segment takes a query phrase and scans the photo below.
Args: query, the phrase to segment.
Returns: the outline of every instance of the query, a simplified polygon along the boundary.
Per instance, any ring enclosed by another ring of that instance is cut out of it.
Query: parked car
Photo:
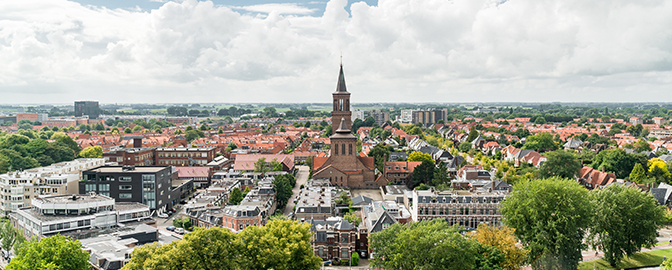
[[[176,229],[176,227],[174,226],[167,226],[166,229],[167,230],[171,231],[175,231]]]
[[[184,234],[185,232],[186,231],[182,228],[179,228],[175,229],[175,232],[179,234]]]

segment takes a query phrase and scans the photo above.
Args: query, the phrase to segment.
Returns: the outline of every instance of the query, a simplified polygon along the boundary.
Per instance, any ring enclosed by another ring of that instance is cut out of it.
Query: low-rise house
[[[416,166],[417,166],[423,163],[419,161],[389,161],[385,162],[384,169],[384,175],[387,180],[391,183],[396,185],[403,184],[407,183],[411,178],[414,170]]]
[[[579,170],[579,175],[578,179],[579,183],[585,186],[586,188],[591,189],[602,187],[612,183],[616,181],[616,177],[614,173],[607,173],[602,171],[596,170],[588,166],[584,166],[583,168]]]
[[[356,252],[357,230],[352,224],[340,217],[333,217],[323,220],[309,220],[307,221],[311,226],[310,230],[314,232],[311,242],[315,256],[316,255],[324,260],[346,261],[350,259],[353,252]]]

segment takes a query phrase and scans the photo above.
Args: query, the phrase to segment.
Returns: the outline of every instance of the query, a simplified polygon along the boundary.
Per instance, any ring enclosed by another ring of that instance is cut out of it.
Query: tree
[[[647,177],[646,178],[646,173],[641,163],[636,163],[632,171],[629,176],[629,179],[639,184],[643,184]]]
[[[555,150],[557,151],[547,152],[546,155],[547,160],[543,163],[540,169],[540,178],[546,178],[556,176],[564,178],[571,178],[575,177],[579,170],[581,169],[582,165],[572,153],[567,152],[563,150]]]
[[[670,171],[669,173],[667,165],[662,159],[658,158],[652,158],[652,159],[648,161],[648,169],[649,177],[654,179],[658,182],[669,181],[671,176]]]
[[[637,152],[650,151],[652,151],[652,149],[648,142],[644,140],[638,140],[637,142],[633,143],[634,150]]]
[[[102,158],[103,151],[101,146],[91,146],[84,149],[79,153],[79,157],[84,158]]]
[[[17,255],[5,269],[11,270],[54,269],[88,270],[90,266],[88,262],[89,258],[89,254],[85,251],[81,249],[80,241],[60,235],[48,237],[39,240],[36,238],[24,243],[18,248]]]
[[[0,243],[2,247],[2,249],[10,251],[14,248],[18,248],[26,239],[23,236],[23,232],[18,229],[14,228],[9,221],[4,221],[0,226],[0,238],[2,239]]]
[[[556,145],[553,139],[553,134],[546,132],[544,132],[539,134],[530,136],[527,137],[524,146],[523,144],[523,149],[527,149],[534,150],[538,152],[551,151],[556,149]]]
[[[259,158],[254,164],[254,172],[259,172],[263,175],[270,170],[269,165],[268,163],[267,165],[266,159],[262,157],[263,158]]]
[[[273,183],[273,188],[276,194],[276,198],[278,202],[278,209],[284,209],[288,201],[292,194],[292,188],[293,186],[291,181],[289,175],[279,175],[274,178]]]
[[[281,171],[283,170],[283,166],[282,163],[278,162],[277,159],[273,159],[270,163],[270,171]]]
[[[592,205],[589,200],[588,191],[573,180],[553,177],[539,180],[523,180],[514,185],[514,189],[502,204],[501,211],[505,218],[504,223],[515,230],[515,234],[525,247],[529,249],[532,263],[535,269],[576,269],[582,257],[581,251],[584,246],[582,241],[591,223],[592,215]]]
[[[440,160],[434,171],[432,180],[431,182],[433,186],[438,187],[441,185],[447,185],[447,184],[449,180],[448,169],[445,164],[441,161]]]
[[[431,155],[427,153],[424,153],[417,151],[412,153],[408,155],[408,161],[428,161],[432,162],[433,165],[434,161],[434,160]]]
[[[238,205],[243,199],[242,193],[240,189],[238,188],[233,188],[230,194],[229,203],[231,205]]]
[[[230,142],[225,149],[225,151],[230,152],[233,150],[237,148],[237,146],[234,142]]]
[[[190,218],[185,216],[185,217],[173,219],[173,223],[172,221],[173,226],[180,228],[188,229],[191,227],[192,227],[191,219]]]
[[[373,251],[370,261],[373,268],[396,269],[402,270],[411,269],[416,269],[420,266],[424,269],[444,269],[449,270],[456,269],[474,269],[476,264],[477,248],[477,243],[462,236],[456,227],[449,226],[447,222],[441,219],[416,222],[409,225],[395,224],[386,229],[369,236],[370,242],[370,247]]]
[[[434,168],[435,170],[434,164],[430,161],[425,160],[420,164],[415,167],[410,180],[407,185],[411,190],[422,183],[427,184],[431,184],[434,174]]]
[[[185,235],[184,239],[160,246],[158,243],[150,244],[134,249],[129,263],[125,265],[122,269],[129,270],[148,270],[171,269],[190,269],[199,270],[214,269],[233,270],[241,269],[240,265],[242,260],[247,258],[241,258],[241,249],[243,245],[239,238],[227,229],[218,227],[214,227],[209,229],[195,228],[194,232]]]
[[[350,223],[354,225],[354,227],[358,227],[361,222],[362,222],[361,217],[358,216],[351,212],[345,214],[343,218],[344,219],[348,221]]]
[[[203,137],[204,135],[202,131],[192,129],[185,132],[184,136],[188,143],[196,139]]]
[[[593,225],[589,239],[597,238],[593,246],[599,245],[605,254],[605,260],[613,266],[617,265],[625,255],[629,256],[640,251],[642,247],[651,247],[656,245],[656,231],[664,225],[664,207],[659,205],[653,196],[638,189],[617,185],[611,185],[603,189],[597,189],[591,192],[592,202],[595,206]]]
[[[486,224],[480,224],[472,237],[482,245],[495,247],[503,253],[505,257],[504,261],[499,265],[502,269],[509,270],[515,270],[520,269],[525,263],[528,251],[517,246],[516,247],[517,240],[514,234],[514,229],[504,226],[490,226]]]
[[[479,134],[476,130],[475,128],[471,128],[471,129],[465,142],[470,143],[477,138]]]
[[[469,142],[463,142],[459,144],[458,148],[460,151],[461,152],[465,153],[469,152],[470,149],[471,151],[472,144]]]
[[[626,178],[630,174],[636,163],[639,163],[643,165],[647,165],[647,158],[642,154],[628,154],[622,149],[612,149],[610,150],[605,150],[598,153],[590,166],[595,169],[615,173],[617,178]]]
[[[254,226],[250,226],[244,229],[238,236],[242,240],[241,257],[241,269],[319,269],[322,263],[321,259],[314,255],[310,242],[312,238],[312,234],[308,223],[299,223],[294,221],[279,219],[273,219],[265,226],[260,227]],[[219,269],[218,267],[214,267],[209,269]]]
[[[377,145],[373,147],[374,148],[370,150],[369,155],[370,156],[374,157],[374,163],[376,168],[381,172],[383,172],[385,162],[388,160],[390,153],[389,149],[382,144],[377,144]]]

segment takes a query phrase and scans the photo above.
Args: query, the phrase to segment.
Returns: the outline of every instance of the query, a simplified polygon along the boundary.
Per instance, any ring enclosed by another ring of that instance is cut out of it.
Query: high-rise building
[[[81,117],[85,115],[89,117],[89,119],[98,119],[100,113],[99,102],[97,101],[75,101],[74,106],[75,117]]]
[[[375,121],[378,126],[381,126],[385,123],[390,120],[390,117],[389,112],[380,110],[371,110],[369,114]]]

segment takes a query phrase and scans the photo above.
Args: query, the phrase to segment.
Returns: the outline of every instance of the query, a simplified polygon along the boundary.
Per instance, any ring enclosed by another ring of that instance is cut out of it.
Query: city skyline
[[[74,100],[98,100],[102,103],[322,103],[335,88],[341,54],[349,91],[356,94],[353,103],[401,103],[574,102],[671,102],[666,97],[672,83],[672,31],[666,26],[672,24],[672,3],[664,1],[636,2],[605,1],[595,3],[538,1],[415,1],[388,0],[357,2],[343,0],[317,1],[160,1],[33,0],[0,4],[0,58],[5,64],[0,69],[0,94],[5,104],[70,103]]]

